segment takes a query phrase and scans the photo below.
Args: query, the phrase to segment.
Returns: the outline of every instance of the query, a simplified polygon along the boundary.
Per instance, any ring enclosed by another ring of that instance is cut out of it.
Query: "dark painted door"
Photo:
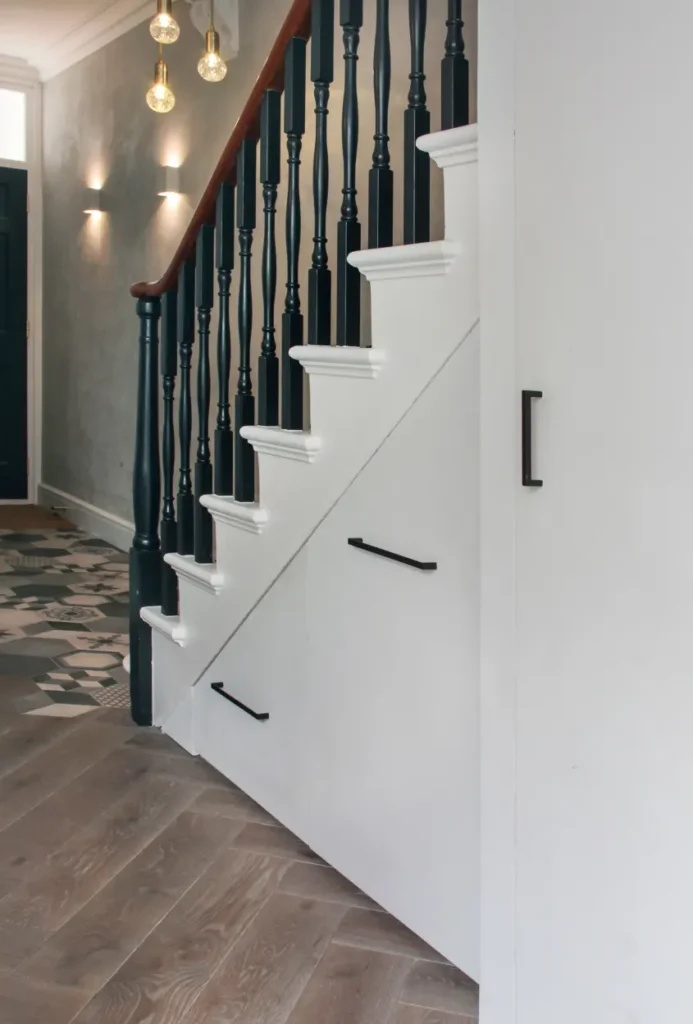
[[[27,171],[20,169],[0,167],[0,500],[27,498]]]

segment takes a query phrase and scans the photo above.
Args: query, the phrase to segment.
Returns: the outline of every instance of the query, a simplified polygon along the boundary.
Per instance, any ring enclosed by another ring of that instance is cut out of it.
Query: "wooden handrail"
[[[244,139],[259,135],[260,112],[263,95],[267,89],[275,88],[283,92],[284,82],[284,64],[286,48],[292,37],[310,38],[312,0],[294,0],[292,5],[245,106],[235,126],[213,174],[168,268],[157,282],[140,282],[131,286],[130,293],[134,298],[142,299],[161,296],[176,284],[181,266],[194,251],[198,232],[202,225],[214,222],[216,200],[221,184],[235,181],[236,156]]]

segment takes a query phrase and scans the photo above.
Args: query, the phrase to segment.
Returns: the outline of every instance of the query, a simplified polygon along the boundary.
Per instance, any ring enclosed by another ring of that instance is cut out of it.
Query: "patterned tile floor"
[[[121,663],[128,652],[128,556],[105,543],[71,527],[17,532],[0,528],[0,675],[30,677],[37,686],[34,694],[19,699],[17,710],[24,714],[57,717],[71,717],[88,713],[100,706],[125,707],[129,705],[129,678]]]

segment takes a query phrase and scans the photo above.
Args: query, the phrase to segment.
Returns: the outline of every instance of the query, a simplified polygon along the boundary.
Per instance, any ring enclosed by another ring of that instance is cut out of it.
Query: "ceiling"
[[[42,78],[48,78],[92,52],[154,13],[155,0],[0,0],[0,56],[24,59],[38,69]]]

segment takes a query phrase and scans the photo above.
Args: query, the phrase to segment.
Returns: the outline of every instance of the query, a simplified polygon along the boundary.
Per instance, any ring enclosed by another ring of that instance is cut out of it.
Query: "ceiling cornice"
[[[27,86],[31,86],[39,81],[39,73],[37,69],[31,66],[24,60],[20,58],[9,57],[0,55],[0,80],[3,86],[10,86],[14,85],[22,87]]]
[[[47,81],[125,33],[155,13],[155,6],[152,0],[112,0],[109,6],[83,26],[73,31],[48,53],[45,59],[36,62],[41,81]]]

